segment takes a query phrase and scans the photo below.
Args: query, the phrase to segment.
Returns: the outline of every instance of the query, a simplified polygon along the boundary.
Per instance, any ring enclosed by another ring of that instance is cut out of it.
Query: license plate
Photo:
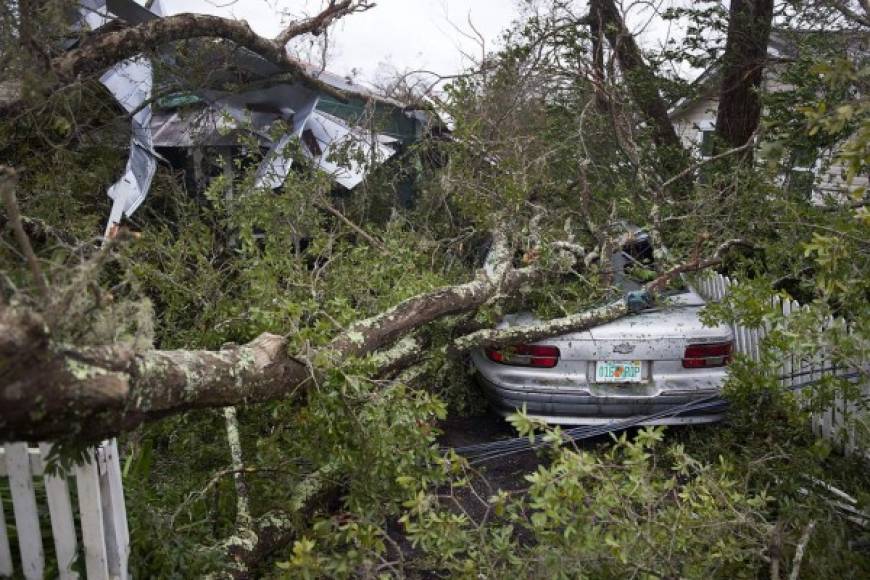
[[[641,361],[596,361],[596,382],[603,383],[631,383],[642,382],[642,368]]]

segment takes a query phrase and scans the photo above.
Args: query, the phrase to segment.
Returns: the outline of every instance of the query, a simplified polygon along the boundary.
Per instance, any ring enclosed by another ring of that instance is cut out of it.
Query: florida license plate
[[[631,383],[642,382],[642,366],[641,361],[596,361],[596,382],[603,383]]]

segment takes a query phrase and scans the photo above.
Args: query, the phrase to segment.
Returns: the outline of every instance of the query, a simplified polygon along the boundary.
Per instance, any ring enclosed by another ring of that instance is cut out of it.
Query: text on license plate
[[[596,361],[596,382],[642,382],[642,370],[641,361]]]

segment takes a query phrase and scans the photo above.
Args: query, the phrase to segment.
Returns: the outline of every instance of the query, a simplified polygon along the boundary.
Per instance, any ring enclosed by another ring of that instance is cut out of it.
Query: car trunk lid
[[[688,343],[727,341],[731,337],[727,327],[705,327],[698,317],[699,307],[691,306],[682,306],[646,312],[625,318],[578,333],[560,337],[562,357],[567,360],[678,360],[682,358]]]

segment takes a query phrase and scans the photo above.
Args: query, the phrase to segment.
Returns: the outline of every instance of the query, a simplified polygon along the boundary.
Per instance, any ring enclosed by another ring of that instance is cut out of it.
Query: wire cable
[[[718,395],[712,395],[692,401],[676,405],[649,415],[632,417],[605,424],[573,427],[562,432],[563,443],[574,442],[628,429],[646,423],[671,418],[690,413],[714,413],[727,410],[729,402]],[[456,453],[465,457],[473,465],[537,449],[550,444],[543,433],[531,437],[518,437],[453,448]],[[838,379],[854,379],[860,377],[863,373],[857,371],[838,375],[829,375],[787,387],[789,391],[795,391],[819,383],[832,376]],[[823,368],[780,375],[776,380],[786,380],[808,375],[841,370],[836,367]]]

